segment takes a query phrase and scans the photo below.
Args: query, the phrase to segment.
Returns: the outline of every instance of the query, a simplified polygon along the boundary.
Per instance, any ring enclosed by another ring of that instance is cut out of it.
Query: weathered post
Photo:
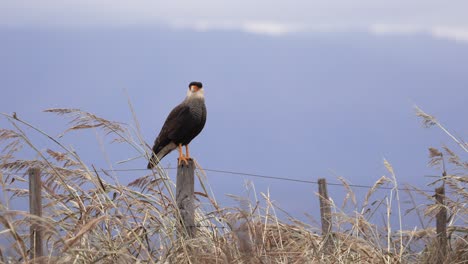
[[[185,233],[190,237],[195,237],[196,232],[195,219],[194,212],[195,214],[194,193],[194,175],[195,167],[193,159],[189,159],[187,164],[183,162],[178,166],[177,170],[176,189],[176,200],[177,204],[180,214],[181,219],[180,220],[183,226]]]
[[[438,263],[443,263],[445,259],[447,248],[448,241],[447,240],[447,211],[444,200],[445,198],[445,190],[444,185],[440,187],[435,189],[435,197],[437,205],[439,205],[440,209],[436,216],[436,230],[438,242]]]
[[[40,168],[31,168],[28,170],[29,178],[29,198],[30,214],[38,217],[42,217],[42,195],[41,197],[42,184],[40,172]],[[37,220],[31,220],[30,231],[30,250],[31,258],[33,261],[37,258],[41,258],[43,255],[43,251],[42,230],[41,225],[37,223]]]
[[[324,241],[325,252],[330,252],[332,248],[332,240],[331,236],[332,224],[331,209],[327,189],[327,184],[325,178],[320,178],[318,181],[319,196],[320,206],[321,219],[322,229],[322,234]]]

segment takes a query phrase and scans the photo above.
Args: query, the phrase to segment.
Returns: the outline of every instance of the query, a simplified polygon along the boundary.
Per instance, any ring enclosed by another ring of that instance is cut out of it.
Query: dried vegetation
[[[0,129],[0,181],[3,197],[0,204],[0,263],[25,263],[29,258],[29,225],[33,222],[43,226],[46,255],[42,259],[47,263],[416,263],[468,263],[467,203],[468,163],[463,161],[455,152],[445,147],[441,150],[430,148],[430,164],[442,168],[443,176],[432,184],[447,186],[446,207],[449,213],[448,231],[449,247],[441,260],[435,228],[422,222],[422,226],[413,230],[403,230],[401,223],[405,214],[401,212],[399,188],[392,166],[385,161],[388,175],[381,178],[368,190],[361,202],[345,179],[339,178],[347,192],[343,207],[353,208],[351,213],[331,202],[333,210],[333,232],[330,236],[332,247],[327,249],[317,226],[312,226],[293,218],[283,219],[276,216],[277,208],[271,200],[269,193],[261,193],[261,197],[232,197],[240,202],[240,207],[227,208],[220,206],[213,197],[201,169],[196,171],[203,190],[197,193],[198,207],[196,213],[198,229],[196,238],[190,239],[185,236],[178,220],[177,208],[174,204],[174,184],[169,178],[166,171],[159,167],[154,172],[142,171],[140,177],[125,185],[120,184],[111,172],[97,169],[84,163],[73,150],[62,145],[58,140],[15,116],[2,115],[11,123],[12,129]],[[70,126],[64,133],[84,129],[100,129],[115,142],[129,145],[141,156],[147,157],[147,146],[140,136],[127,125],[107,120],[77,109],[51,109],[46,111],[70,117]],[[26,170],[30,168],[40,168],[43,181],[43,217],[34,217],[23,211],[13,211],[11,204],[28,197]],[[416,214],[422,219],[433,219],[442,206],[435,203],[433,194],[416,189],[407,192],[411,197],[420,196],[427,198],[427,206],[414,205],[413,209],[407,212]],[[467,144],[454,137],[433,118],[418,108],[417,113],[428,126],[438,126],[456,140],[465,155]],[[32,142],[25,129],[39,133],[50,141],[50,148],[41,150]],[[33,150],[38,158],[32,160],[22,160],[18,158],[21,149]],[[383,186],[390,186],[384,199],[376,200],[372,198],[376,190]],[[379,226],[372,218],[380,210],[383,214],[385,224]],[[399,229],[393,230],[390,221],[391,214],[397,215]]]

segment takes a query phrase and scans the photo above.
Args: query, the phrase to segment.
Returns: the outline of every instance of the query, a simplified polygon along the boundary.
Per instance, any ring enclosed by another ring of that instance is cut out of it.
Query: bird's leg
[[[189,150],[188,143],[185,147],[186,149],[186,157],[189,158],[190,158]]]
[[[178,166],[179,164],[180,166],[183,161],[187,166],[188,164],[188,159],[187,157],[183,155],[182,144],[179,144],[178,149],[179,155],[178,162]]]

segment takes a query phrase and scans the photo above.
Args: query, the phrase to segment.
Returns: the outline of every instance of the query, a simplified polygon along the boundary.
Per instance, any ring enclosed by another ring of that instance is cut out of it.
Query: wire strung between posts
[[[318,184],[317,181],[297,179],[266,175],[255,174],[242,172],[237,172],[224,170],[214,169],[210,169],[204,168],[203,171],[213,172],[226,174],[246,176],[254,177],[258,178],[271,179],[283,181],[296,182],[300,183],[313,184]],[[102,170],[109,172],[121,172],[142,171],[146,171],[149,169],[139,168],[134,169],[120,169]],[[363,188],[368,189],[374,187],[374,186],[358,184],[351,184],[347,183],[348,186],[358,188]],[[375,189],[391,190],[396,189],[393,187],[380,186]],[[343,186],[343,183],[329,183],[328,181],[327,185],[336,186]],[[169,168],[162,168],[168,170],[173,170],[178,168],[171,167],[167,167]],[[427,192],[433,192],[433,190],[428,190],[420,189],[420,191]],[[399,191],[404,191],[409,190],[406,188],[398,188]]]

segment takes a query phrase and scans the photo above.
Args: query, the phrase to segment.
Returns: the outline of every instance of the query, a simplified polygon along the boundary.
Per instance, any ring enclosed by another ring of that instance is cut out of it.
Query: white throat
[[[189,89],[187,93],[187,99],[193,99],[197,98],[200,99],[204,99],[204,90],[202,89],[197,90],[199,91],[194,91],[193,89]]]

